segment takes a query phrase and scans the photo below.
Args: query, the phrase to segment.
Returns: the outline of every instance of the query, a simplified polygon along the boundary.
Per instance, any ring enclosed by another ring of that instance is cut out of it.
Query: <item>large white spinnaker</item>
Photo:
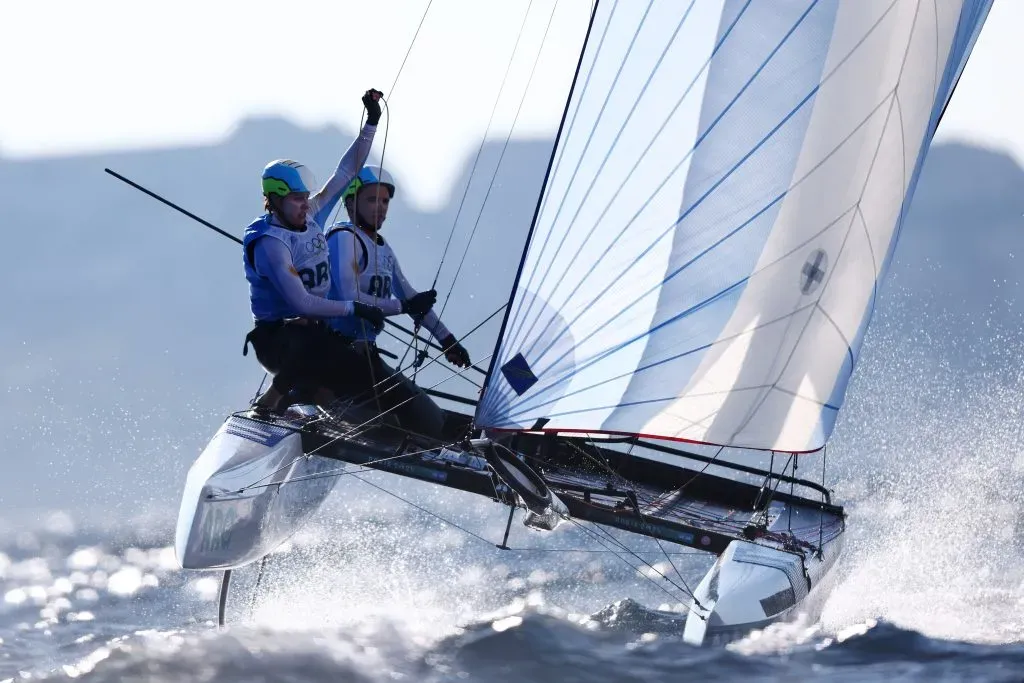
[[[991,5],[990,0],[711,0],[601,1],[597,8],[489,378],[475,420],[480,427],[626,433],[733,446],[799,452],[821,448],[832,429],[929,143]]]

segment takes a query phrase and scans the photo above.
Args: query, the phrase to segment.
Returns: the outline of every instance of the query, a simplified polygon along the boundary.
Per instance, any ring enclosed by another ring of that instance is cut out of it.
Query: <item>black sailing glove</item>
[[[427,291],[419,293],[401,302],[401,313],[415,316],[425,316],[436,302],[437,296],[436,290],[432,289]]]
[[[451,363],[459,367],[469,367],[471,364],[471,360],[467,351],[457,340],[454,335],[450,335],[440,342],[445,351],[445,357]]]
[[[370,89],[362,96],[362,101],[367,111],[367,124],[377,126],[381,117],[381,108],[379,100],[383,95],[381,91]]]
[[[385,316],[381,308],[356,301],[357,302],[353,302],[355,315],[368,321],[371,323],[375,331],[379,332],[383,329]]]

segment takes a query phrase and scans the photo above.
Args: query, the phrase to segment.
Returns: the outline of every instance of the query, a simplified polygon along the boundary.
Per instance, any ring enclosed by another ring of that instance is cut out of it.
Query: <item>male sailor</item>
[[[352,301],[377,307],[388,316],[408,314],[421,323],[441,345],[449,362],[460,367],[468,367],[471,362],[468,353],[432,310],[437,297],[436,290],[417,292],[407,280],[389,243],[380,235],[395,188],[392,178],[379,167],[364,167],[344,191],[343,199],[350,221],[336,224],[327,230],[331,272],[331,298],[342,301]],[[369,367],[370,373],[354,372],[348,375],[349,380],[362,386],[351,386],[352,392],[377,402],[377,409],[394,415],[402,427],[414,432],[440,438],[444,419],[441,409],[414,383],[382,361],[375,342],[380,328],[365,324],[358,316],[349,314],[332,319],[329,324],[342,335],[355,341],[363,368]]]
[[[255,408],[272,411],[284,409],[293,399],[325,405],[335,398],[336,390],[355,350],[326,324],[325,319],[347,316],[363,320],[375,329],[383,326],[383,312],[371,304],[345,299],[327,299],[331,285],[327,243],[322,227],[344,191],[367,158],[381,113],[379,91],[370,89],[361,98],[367,112],[367,122],[326,183],[314,193],[312,175],[304,165],[290,160],[273,160],[263,169],[262,184],[265,214],[246,227],[243,240],[244,270],[249,286],[251,311],[256,325],[246,338],[243,354],[251,341],[258,361],[274,378],[270,387],[256,402]]]

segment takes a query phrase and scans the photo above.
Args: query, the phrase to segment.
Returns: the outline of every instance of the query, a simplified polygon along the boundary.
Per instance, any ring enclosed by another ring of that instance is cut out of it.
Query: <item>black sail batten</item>
[[[600,0],[595,0],[592,9],[586,33],[581,48],[576,68],[563,111],[541,187],[531,224],[526,237],[519,265],[510,292],[503,319],[495,342],[495,346],[486,375],[481,396],[485,393],[489,383],[493,376],[501,345],[512,310],[512,305],[524,268],[530,245],[541,209],[546,189],[565,124],[594,24]]]

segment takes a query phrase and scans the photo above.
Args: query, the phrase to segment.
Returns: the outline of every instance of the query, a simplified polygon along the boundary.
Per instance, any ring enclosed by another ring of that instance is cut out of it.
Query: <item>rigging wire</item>
[[[392,95],[394,92],[407,60],[411,52],[431,6],[433,0],[429,0],[405,55],[394,80],[388,95]]]
[[[606,535],[613,545],[622,548],[620,552],[612,551],[618,558],[665,593],[676,599],[678,596],[673,594],[650,576],[643,572],[639,572],[639,568],[628,561],[622,554],[631,555],[643,565],[667,581],[677,590],[691,598],[700,608],[705,609],[685,584],[680,586],[662,572],[616,538],[606,529],[597,524],[593,524],[594,528]],[[565,515],[561,517],[571,522],[597,543],[610,550],[609,545],[605,543],[598,533],[588,528],[581,522]],[[705,618],[698,613],[698,617]]]
[[[476,332],[506,307],[507,303],[503,304],[486,318],[471,329],[463,338],[467,338]],[[461,376],[471,368],[477,368],[475,363],[458,371],[450,370],[452,374],[443,381],[446,381],[454,376]],[[440,361],[442,353],[435,356],[431,356],[429,361],[422,367],[425,368]],[[377,397],[381,396],[399,386],[396,380],[395,384],[380,392],[374,392]],[[386,378],[370,387],[374,390],[392,378]],[[355,405],[357,408],[366,405],[367,400]],[[486,357],[480,359],[477,363],[490,358],[490,354]],[[430,388],[436,387],[439,383],[429,387]]]
[[[275,470],[257,480],[252,484],[238,490],[243,491],[250,487],[260,483],[286,469],[302,458],[309,458],[322,449],[340,440],[361,436],[357,431],[371,424],[376,420],[386,414],[395,410],[416,397],[412,396],[352,428],[347,432],[341,433],[306,453],[296,456]],[[451,379],[455,375],[451,375],[427,388],[433,388]],[[467,368],[458,372],[464,372]]]
[[[602,459],[591,455],[584,450],[577,447],[578,451],[587,458],[611,474],[613,478],[617,478],[626,484],[632,494],[637,497],[636,491],[633,487],[634,483],[623,477],[616,472]],[[690,589],[677,566],[672,561],[660,539],[652,537],[678,576],[687,593],[696,601],[696,598]],[[625,457],[630,456],[635,445],[637,445],[635,441],[631,442]],[[638,507],[634,510],[642,522],[645,516]],[[591,447],[597,448],[591,438]],[[602,528],[601,530],[610,535],[608,531]],[[624,544],[621,544],[624,549],[628,550]],[[709,462],[704,468],[711,464]],[[695,475],[690,481],[696,478]],[[720,448],[719,453],[723,450]]]
[[[656,505],[661,496],[650,496],[634,487],[634,483],[614,471],[606,462],[574,444],[570,443],[569,446],[582,456],[603,470],[626,488],[636,497],[637,501],[649,505]],[[675,513],[672,517],[666,516],[662,518],[669,522],[673,517],[685,523],[696,525],[711,523],[719,525],[720,529],[728,532],[739,533],[747,526],[747,522],[731,522],[696,511],[684,510]],[[814,523],[804,526],[790,527],[789,534],[794,542],[803,542],[796,538],[796,532],[811,532],[815,527]],[[720,447],[712,462],[707,463],[701,471],[678,489],[667,493],[675,493],[696,480],[721,453],[724,447]],[[823,531],[824,526],[834,527],[838,524],[832,521],[826,526],[823,519],[819,519],[819,549],[824,542]],[[780,542],[788,542],[787,538],[774,533],[766,533],[764,537]],[[770,502],[782,482],[778,479],[766,502]],[[780,476],[789,468],[788,460]],[[832,533],[827,540],[831,540],[836,536]],[[592,440],[591,447],[598,448]]]
[[[346,432],[336,436],[307,453],[297,456],[274,471],[257,480],[256,485],[289,467],[303,457],[307,458],[315,454],[322,449],[335,443],[336,441],[361,436],[359,430],[373,423],[380,418],[389,413],[396,410],[416,397],[412,396],[386,410],[378,410],[377,414]],[[467,367],[457,371],[451,370],[451,374],[427,388],[432,389],[457,376],[461,375],[471,368]],[[508,304],[504,304],[493,313],[469,332],[467,337],[478,329],[504,308]],[[379,401],[379,396],[396,387],[397,383],[379,394],[374,390],[374,400]],[[366,405],[369,399],[357,405],[359,407]],[[482,358],[477,362],[488,360],[490,356]],[[438,357],[431,358],[431,363],[436,362]],[[349,399],[346,411],[351,405],[352,401]],[[239,489],[244,491],[252,485]],[[374,389],[381,383],[374,384]]]
[[[429,0],[397,72],[391,88],[388,93],[388,97],[393,96],[395,89],[424,23],[433,0]],[[387,99],[383,95],[379,98],[383,105],[383,113],[387,116],[381,150],[380,165],[382,172],[385,166],[384,162],[390,124],[390,112]],[[376,380],[373,360],[369,346],[364,344],[367,363],[370,369],[371,381],[376,384]],[[418,346],[418,331],[419,325],[418,320],[411,344],[412,348]],[[336,207],[332,224],[336,222],[338,213],[341,208],[341,203]],[[359,130],[363,127],[363,118],[361,113]],[[377,243],[374,239],[374,256],[376,257]],[[406,354],[409,347],[407,345]],[[380,406],[378,401],[378,411]]]
[[[463,379],[471,384],[478,389],[482,389],[482,385],[474,380],[465,375],[458,375]],[[411,342],[408,342],[386,329],[382,331],[401,343],[408,345]],[[396,368],[396,372],[403,372],[402,367]],[[474,369],[477,369],[474,365]]]
[[[363,477],[352,475],[358,480],[428,515],[465,533],[473,538],[489,545],[494,545],[493,542],[474,532],[468,530],[443,516],[375,483],[369,481]],[[598,538],[594,538],[604,548],[600,550],[584,548],[551,548],[529,547],[509,547],[508,551],[521,552],[553,552],[602,554],[607,553],[616,555],[625,561],[628,566],[633,567],[629,562],[621,558],[622,551],[612,549]],[[700,551],[693,550],[688,552],[678,552],[672,554],[679,556],[704,554]],[[638,553],[653,553],[658,551],[647,551],[641,550],[631,553],[639,558]],[[584,533],[591,533],[589,529],[583,528]],[[652,570],[657,571],[653,566]],[[678,597],[668,593],[674,597]]]
[[[509,129],[476,218],[454,276],[450,287],[441,308],[441,314],[443,314],[468,255],[470,247],[477,231],[486,205],[493,187],[504,156],[509,146],[512,134],[518,122],[526,97],[534,78],[542,51],[551,27],[557,5],[553,4],[544,33],[541,39],[541,48],[537,51],[523,95],[519,102],[513,121]],[[478,152],[477,159],[482,151],[486,139],[485,135]],[[471,183],[467,182],[466,189],[462,201],[464,202]],[[440,273],[441,265],[439,264],[438,272],[435,276],[435,284]],[[462,207],[460,202],[460,213]]]
[[[456,229],[481,155],[487,140],[487,131],[489,131],[507,82],[511,67],[515,59],[532,6],[534,0],[530,0],[518,33],[500,86],[492,108],[490,116],[469,174],[465,189],[450,230],[444,247],[441,253],[441,257],[430,289],[435,289]],[[417,317],[414,323],[413,346],[407,346],[398,364],[399,369],[404,365],[410,349],[414,351],[414,381],[419,369],[419,355],[416,343],[423,318]],[[442,308],[442,313],[452,293],[450,288]],[[382,169],[383,167],[383,151],[382,153]],[[484,209],[481,205],[481,214]],[[454,288],[454,280],[451,287]]]
[[[487,140],[487,133],[490,129],[510,72],[532,8],[533,0],[530,0],[525,13],[500,86],[491,111],[490,116],[470,171],[465,190],[461,199],[446,243],[432,284],[432,289],[436,288],[437,283],[442,268],[469,191],[476,168]]]
[[[414,508],[431,516],[489,545],[493,545],[491,542],[479,535],[443,517],[438,514],[411,501],[385,488],[371,482],[365,478],[357,475],[352,475],[358,480],[370,486],[407,504]]]
[[[681,592],[686,593],[700,606],[699,602],[688,588],[682,588],[637,553],[623,544],[606,530],[602,529],[596,525],[594,526],[609,535],[611,543],[620,547],[621,551],[612,550],[593,530],[589,529],[580,522],[565,515],[559,515],[575,525],[585,534],[600,545],[608,552],[612,553],[635,571],[639,569],[623,557],[623,553],[631,555],[644,565],[667,581],[675,588]],[[445,518],[440,515],[364,478],[357,475],[352,475],[357,479],[386,494],[465,533],[470,536],[489,545],[493,545],[491,541]],[[673,594],[647,574],[638,572],[655,586],[675,599],[679,596]],[[527,548],[513,550],[532,550]],[[565,552],[574,552],[569,550]]]
[[[348,476],[375,471],[374,465],[398,459],[422,455],[440,449],[445,449],[456,444],[451,443],[443,445],[376,459],[351,465],[359,470],[343,466],[327,471],[292,478],[278,482],[260,483],[265,479],[281,472],[306,456],[299,456],[290,461],[285,465],[265,476],[255,483],[229,493],[211,494],[206,497],[210,500],[237,495],[248,491],[276,486],[283,486],[296,483],[321,479]]]
[[[360,424],[352,428],[348,433],[342,434],[319,446],[313,450],[299,457],[308,457],[339,440],[359,436],[358,430],[373,423],[374,421],[395,410],[412,400],[416,397],[412,396],[381,412]],[[461,372],[465,372],[468,368],[464,368],[426,388],[432,389],[442,384]],[[480,360],[488,360],[488,356]]]

